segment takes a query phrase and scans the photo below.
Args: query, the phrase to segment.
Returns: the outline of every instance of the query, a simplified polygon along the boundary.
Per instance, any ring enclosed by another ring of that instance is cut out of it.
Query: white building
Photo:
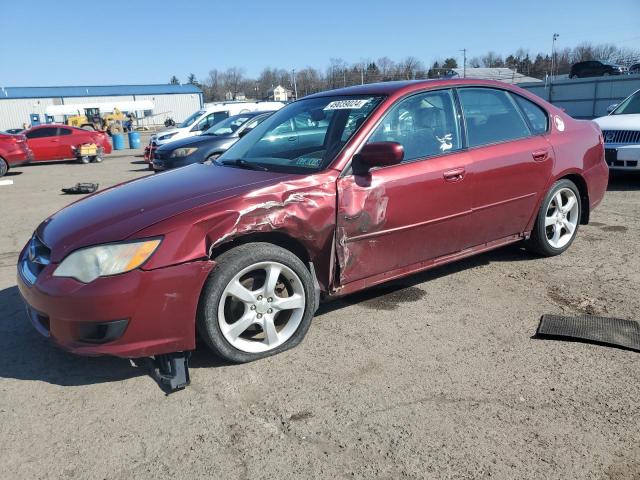
[[[275,101],[285,102],[289,101],[293,99],[293,92],[285,88],[279,85],[268,91],[268,100]]]
[[[47,107],[55,105],[85,105],[89,107],[93,104],[126,104],[126,102],[146,102],[138,103],[153,105],[152,110],[136,111],[136,115],[141,124],[163,124],[165,119],[169,117],[179,123],[203,106],[203,92],[194,85],[183,85],[161,84],[159,85],[121,85],[99,86],[41,87],[0,87],[0,130],[21,127],[25,124],[44,123],[53,121],[58,122],[64,121],[62,117],[47,115]]]

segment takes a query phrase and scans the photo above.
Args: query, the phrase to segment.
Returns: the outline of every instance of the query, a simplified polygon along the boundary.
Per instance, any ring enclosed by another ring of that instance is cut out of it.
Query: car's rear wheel
[[[567,250],[576,237],[581,217],[581,203],[579,190],[573,182],[567,179],[563,179],[554,183],[542,202],[531,237],[526,243],[528,249],[545,256],[552,256],[560,254]]]
[[[0,177],[3,177],[8,172],[9,166],[8,168],[8,164],[1,156],[0,158]]]
[[[230,250],[216,258],[217,265],[207,281],[201,297],[198,315],[198,332],[215,354],[229,361],[239,363],[251,361],[281,352],[296,346],[304,337],[310,325],[314,313],[315,295],[311,273],[299,258],[283,248],[267,243],[249,243]]]

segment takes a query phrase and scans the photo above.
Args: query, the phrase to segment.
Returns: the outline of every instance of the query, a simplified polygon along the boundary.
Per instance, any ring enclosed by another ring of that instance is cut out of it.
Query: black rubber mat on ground
[[[640,352],[640,325],[636,321],[587,315],[572,317],[546,314],[542,316],[537,332],[537,336],[555,338],[567,338],[616,346]]]

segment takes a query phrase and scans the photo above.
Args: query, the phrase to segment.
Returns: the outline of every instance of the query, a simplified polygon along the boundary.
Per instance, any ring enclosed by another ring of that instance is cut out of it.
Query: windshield
[[[217,136],[230,134],[235,132],[241,126],[254,116],[242,115],[237,115],[228,118],[216,124],[204,132],[205,135],[213,135]]]
[[[630,96],[621,103],[612,113],[612,115],[629,114],[640,114],[640,90]]]
[[[205,113],[204,109],[196,112],[190,116],[179,125],[179,128],[185,128],[190,126],[201,116]]]
[[[381,101],[383,97],[370,95],[346,96],[342,95],[305,99],[292,103],[273,114],[234,145],[218,159],[217,164],[227,164],[264,167],[268,169],[293,172],[317,171],[326,168]]]

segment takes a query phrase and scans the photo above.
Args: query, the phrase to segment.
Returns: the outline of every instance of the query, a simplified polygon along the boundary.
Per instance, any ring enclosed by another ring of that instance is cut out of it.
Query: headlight
[[[74,252],[67,256],[55,270],[52,276],[61,277],[71,277],[88,284],[99,277],[118,274],[130,271],[142,265],[153,253],[161,242],[160,238],[151,240],[103,245],[81,249]]]
[[[198,150],[198,148],[192,147],[190,148],[179,148],[173,151],[173,152],[170,156],[170,158],[183,157],[185,157],[193,153]]]
[[[158,140],[165,140],[169,139],[178,134],[178,132],[174,132],[174,133],[169,134],[158,137]]]

